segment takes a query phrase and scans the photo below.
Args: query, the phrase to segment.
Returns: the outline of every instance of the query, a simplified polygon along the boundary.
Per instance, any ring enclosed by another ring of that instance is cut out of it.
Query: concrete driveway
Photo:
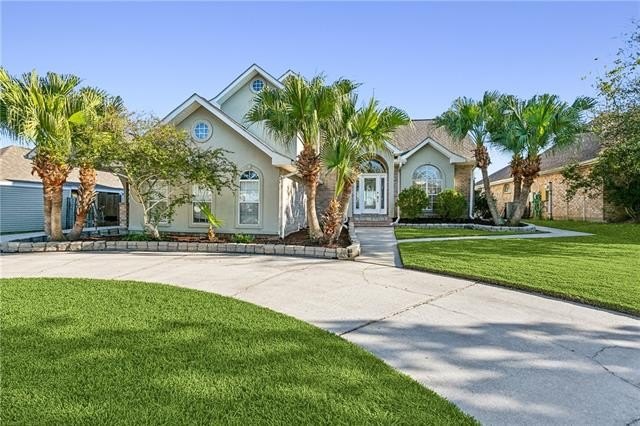
[[[160,282],[228,295],[288,314],[334,332],[372,352],[393,366],[449,399],[485,424],[630,424],[640,422],[640,320],[583,306],[458,279],[366,263],[280,257],[211,254],[135,253],[39,253],[1,256],[0,263],[2,277],[33,276],[110,278]]]

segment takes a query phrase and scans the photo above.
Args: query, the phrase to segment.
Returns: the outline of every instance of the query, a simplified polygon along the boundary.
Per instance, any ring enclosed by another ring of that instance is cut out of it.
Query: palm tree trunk
[[[306,144],[299,155],[297,161],[298,170],[304,183],[305,191],[307,197],[306,204],[307,221],[309,229],[309,237],[313,240],[317,240],[323,238],[323,233],[319,223],[316,207],[317,187],[319,180],[320,168],[320,159],[314,148],[311,144]]]
[[[85,226],[87,216],[95,199],[95,188],[97,177],[97,173],[95,169],[91,167],[81,167],[79,173],[80,186],[79,186],[76,215],[74,226],[68,237],[71,240],[76,240],[80,237]]]
[[[45,186],[45,182],[43,180],[43,196],[44,230],[45,233],[50,239],[51,235],[51,207],[52,205],[50,195],[50,189]]]
[[[336,242],[339,238],[342,228],[342,223],[346,217],[348,212],[349,202],[351,198],[352,191],[353,185],[349,182],[345,182],[342,192],[338,201],[340,206],[340,213],[337,218],[338,222],[334,229],[334,233],[331,237],[331,241],[332,243]]]
[[[513,213],[509,219],[509,224],[512,226],[518,226],[524,214],[527,204],[530,191],[535,179],[538,175],[540,170],[540,156],[538,155],[534,157],[528,157],[523,162],[522,175],[523,177],[521,193],[519,199],[514,208]]]
[[[50,192],[51,196],[51,239],[54,241],[61,241],[66,240],[62,231],[62,210],[63,188],[63,183],[52,188]]]
[[[475,148],[474,155],[476,162],[476,166],[481,170],[484,190],[485,192],[487,202],[494,224],[498,225],[502,224],[502,220],[497,210],[495,200],[491,192],[491,190],[488,172],[488,167],[490,163],[490,159],[488,151],[484,145],[480,144]]]

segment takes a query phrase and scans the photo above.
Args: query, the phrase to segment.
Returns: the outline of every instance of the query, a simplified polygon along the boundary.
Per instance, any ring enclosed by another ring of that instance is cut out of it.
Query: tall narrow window
[[[169,187],[165,181],[158,181],[150,195],[150,206],[149,215],[160,224],[167,224],[168,220],[167,213],[168,213],[169,193]]]
[[[192,185],[192,224],[204,224],[208,223],[206,216],[203,213],[201,209],[201,203],[208,203],[211,208],[212,202],[212,195],[211,191],[207,188],[196,185]]]
[[[253,170],[248,170],[243,172],[240,178],[239,193],[239,224],[244,225],[258,225],[260,222],[260,178],[257,172]]]
[[[433,211],[434,202],[436,197],[442,190],[443,184],[443,180],[441,172],[437,167],[430,165],[422,165],[416,169],[413,175],[413,184],[423,187],[429,198],[429,203],[427,209],[429,212]]]

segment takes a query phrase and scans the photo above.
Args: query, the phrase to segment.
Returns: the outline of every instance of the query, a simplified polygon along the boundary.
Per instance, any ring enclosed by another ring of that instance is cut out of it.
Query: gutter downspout
[[[475,184],[474,186],[475,180],[474,174],[476,166],[474,166],[471,171],[470,182],[470,190],[469,194],[470,198],[469,203],[469,219],[473,219],[475,191]]]
[[[396,198],[395,206],[396,208],[396,220],[392,223],[397,224],[398,224],[400,219],[400,211],[399,207],[397,203],[398,196],[400,192],[401,188],[401,168],[403,163],[402,162],[401,158],[399,158],[398,165],[398,180]]]
[[[279,183],[278,212],[279,236],[282,240],[284,238],[285,228],[283,212],[283,180],[292,176],[298,172],[292,172],[285,175],[279,175]]]

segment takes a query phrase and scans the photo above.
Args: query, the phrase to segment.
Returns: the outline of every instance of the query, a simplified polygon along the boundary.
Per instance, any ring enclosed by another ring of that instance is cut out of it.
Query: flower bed
[[[7,253],[55,252],[76,251],[140,251],[163,252],[231,253],[277,255],[296,256],[348,260],[353,259],[360,254],[360,245],[355,235],[354,227],[350,225],[349,232],[351,243],[348,247],[339,247],[333,248],[314,246],[262,243],[203,242],[173,241],[126,241],[102,238],[98,236],[91,236],[92,240],[65,242],[41,242],[17,241],[0,244],[0,252]]]
[[[516,232],[529,233],[537,231],[535,225],[527,224],[522,224],[519,226],[498,226],[490,224],[477,223],[473,222],[467,223],[462,222],[458,223],[401,223],[392,224],[397,227],[428,228],[432,228],[436,229],[439,228],[444,229],[448,228],[461,229],[472,229],[499,232]]]

